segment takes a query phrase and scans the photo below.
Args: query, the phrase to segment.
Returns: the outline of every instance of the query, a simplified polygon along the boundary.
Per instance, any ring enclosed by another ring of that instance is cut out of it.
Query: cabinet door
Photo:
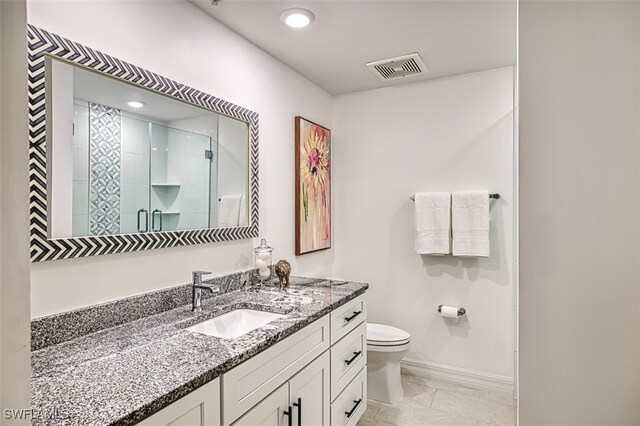
[[[146,419],[139,423],[139,426],[220,426],[220,379],[215,379],[185,396]]]
[[[288,382],[280,387],[246,413],[243,417],[233,424],[233,426],[284,426],[290,424],[289,419],[291,412],[289,405],[289,397]]]
[[[293,418],[293,425],[298,426],[328,426],[330,423],[330,388],[330,376],[329,372],[330,360],[329,352],[326,352],[302,370],[290,380],[290,405],[292,406]]]

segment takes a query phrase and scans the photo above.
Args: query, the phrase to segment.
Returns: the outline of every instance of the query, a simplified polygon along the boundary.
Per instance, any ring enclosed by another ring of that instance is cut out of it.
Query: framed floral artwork
[[[331,131],[326,128],[301,117],[297,116],[295,120],[295,223],[296,230],[295,239],[296,255],[300,255],[331,248]]]

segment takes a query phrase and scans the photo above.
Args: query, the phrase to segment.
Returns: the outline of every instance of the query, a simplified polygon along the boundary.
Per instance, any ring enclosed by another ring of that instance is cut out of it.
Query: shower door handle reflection
[[[152,213],[152,231],[157,232],[158,232],[162,231],[163,225],[163,221],[162,210],[158,209],[154,209]],[[156,221],[156,214],[159,214],[159,227],[157,230],[155,225]]]
[[[143,208],[138,210],[137,215],[137,230],[139,233],[143,233],[148,232],[149,219],[148,214],[148,210]],[[145,219],[145,229],[141,229],[141,213],[144,213]]]

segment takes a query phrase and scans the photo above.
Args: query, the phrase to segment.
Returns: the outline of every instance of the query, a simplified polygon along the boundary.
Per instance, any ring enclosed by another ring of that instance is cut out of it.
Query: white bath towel
[[[244,227],[244,226],[248,226],[248,214],[249,214],[247,210],[247,199],[248,198],[243,195],[241,198],[240,206],[239,211],[239,226]]]
[[[489,222],[490,218],[489,213],[489,195],[488,191],[470,191],[466,192],[454,192],[452,195],[452,252],[454,256],[467,257],[489,257],[490,253],[490,247],[489,234],[490,226]]]
[[[416,228],[415,248],[418,254],[423,254],[441,256],[450,253],[450,217],[451,195],[448,193],[417,193],[415,196],[415,206]]]
[[[241,200],[242,196],[238,195],[225,195],[221,197],[219,209],[219,214],[218,227],[237,227],[239,224],[239,219]]]

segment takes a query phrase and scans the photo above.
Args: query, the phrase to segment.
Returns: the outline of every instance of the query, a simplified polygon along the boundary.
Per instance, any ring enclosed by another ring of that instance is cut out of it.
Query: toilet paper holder
[[[461,307],[461,308],[458,309],[457,314],[458,316],[462,316],[466,314],[466,309]],[[440,313],[442,309],[443,305],[439,305],[438,308],[438,312]]]

